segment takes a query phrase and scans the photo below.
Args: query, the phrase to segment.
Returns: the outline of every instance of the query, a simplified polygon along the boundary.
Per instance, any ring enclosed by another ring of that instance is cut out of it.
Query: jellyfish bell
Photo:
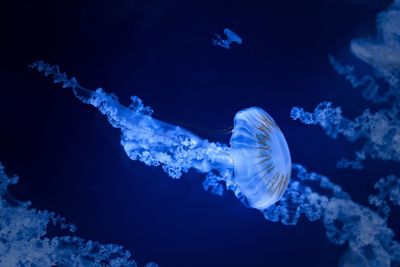
[[[224,34],[226,35],[228,42],[235,42],[239,44],[243,43],[242,42],[242,38],[237,34],[231,30],[227,28],[224,29]]]
[[[242,43],[242,38],[237,34],[231,30],[227,28],[224,29],[225,38],[224,38],[218,34],[214,33],[214,37],[212,41],[213,45],[218,46],[219,46],[226,49],[230,49],[231,43],[243,44]]]
[[[234,167],[234,174],[233,181],[238,185],[239,189],[246,197],[251,207],[262,210],[272,205],[281,198],[287,187],[291,173],[291,161],[289,149],[284,136],[279,128],[269,114],[260,108],[251,107],[238,112],[235,116],[233,133],[230,140],[231,154]]]

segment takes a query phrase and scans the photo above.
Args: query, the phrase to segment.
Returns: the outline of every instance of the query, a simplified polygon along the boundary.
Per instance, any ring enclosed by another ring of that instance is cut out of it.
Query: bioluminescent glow
[[[214,33],[214,38],[212,39],[212,43],[214,46],[218,46],[226,49],[230,49],[232,43],[241,44],[242,44],[242,38],[237,34],[231,30],[227,28],[224,29],[225,38],[218,34]]]
[[[161,166],[172,178],[179,178],[185,172],[192,168],[209,175],[206,184],[224,182],[232,188],[237,196],[244,196],[249,206],[262,210],[272,205],[281,198],[290,180],[291,164],[289,149],[282,133],[272,118],[263,110],[259,108],[249,108],[238,112],[235,117],[232,135],[229,147],[223,144],[213,143],[199,137],[189,131],[178,126],[163,122],[152,117],[152,108],[144,106],[140,98],[133,96],[131,105],[127,107],[120,104],[114,95],[106,93],[100,88],[95,91],[91,91],[81,86],[75,78],[69,79],[65,73],[61,73],[58,66],[53,66],[38,60],[30,66],[47,75],[52,75],[55,83],[62,82],[63,86],[71,88],[78,99],[99,109],[102,114],[106,115],[112,126],[121,130],[121,143],[127,155],[133,160],[139,160],[150,166]]]

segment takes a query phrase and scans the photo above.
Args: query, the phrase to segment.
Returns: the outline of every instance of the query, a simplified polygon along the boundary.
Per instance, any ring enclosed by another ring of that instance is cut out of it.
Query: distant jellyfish
[[[129,107],[121,105],[115,95],[104,92],[101,88],[94,91],[89,90],[81,86],[75,78],[69,79],[65,73],[61,73],[58,66],[52,66],[39,60],[30,66],[47,75],[52,75],[55,83],[61,82],[64,88],[70,87],[77,98],[84,103],[96,107],[101,113],[105,115],[112,126],[121,130],[121,144],[129,158],[141,161],[150,166],[161,166],[168,175],[174,178],[179,178],[182,174],[192,168],[202,173],[207,173],[205,188],[213,187],[218,195],[221,191],[220,183],[224,183],[242,200],[251,207],[262,210],[268,208],[281,198],[287,187],[291,172],[291,161],[289,149],[283,134],[272,118],[263,109],[253,107],[239,111],[234,117],[234,126],[230,142],[230,147],[224,144],[210,142],[197,136],[184,128],[158,120],[152,117],[152,109],[143,105],[142,101],[136,96],[131,97],[132,102]]]
[[[357,249],[357,251],[350,248],[343,254],[339,261],[338,267],[373,267],[377,266],[382,267],[388,267],[392,266],[390,256],[382,247],[376,246],[368,245]]]
[[[241,37],[231,30],[227,28],[225,30],[224,28],[224,33],[226,36],[228,41],[230,42],[234,42],[241,45],[242,41]]]
[[[242,43],[242,38],[237,34],[231,30],[227,28],[225,28],[224,31],[226,38],[221,37],[219,34],[214,33],[214,37],[212,41],[212,44],[215,46],[219,46],[226,49],[230,49],[231,43],[235,43],[240,44]]]

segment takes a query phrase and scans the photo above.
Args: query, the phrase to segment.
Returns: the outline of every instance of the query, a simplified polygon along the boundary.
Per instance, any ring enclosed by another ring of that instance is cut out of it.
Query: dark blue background
[[[154,117],[185,126],[199,135],[212,141],[229,142],[229,135],[212,134],[201,129],[221,129],[231,126],[235,112],[245,107],[258,106],[268,111],[275,119],[287,138],[294,162],[300,162],[310,169],[329,176],[348,191],[357,202],[365,204],[375,179],[396,172],[394,164],[371,161],[364,171],[339,170],[335,168],[336,161],[343,157],[352,157],[360,144],[328,139],[318,127],[304,125],[289,118],[291,106],[300,105],[311,111],[320,101],[328,100],[344,107],[345,116],[354,117],[370,104],[362,99],[359,90],[351,88],[329,65],[327,54],[332,54],[342,61],[356,65],[361,71],[372,71],[352,56],[349,50],[349,42],[353,37],[374,35],[376,13],[387,8],[388,1],[342,1],[338,0],[280,1],[173,1],[148,0],[94,1],[49,1],[7,0],[0,3],[1,21],[0,111],[1,121],[0,158],[9,172],[18,174],[22,180],[12,191],[18,198],[33,201],[33,207],[55,211],[78,225],[78,236],[103,242],[121,244],[131,251],[140,265],[153,260],[163,267],[180,266],[335,266],[345,247],[337,247],[327,241],[322,222],[310,223],[304,219],[298,225],[290,227],[266,221],[258,211],[246,208],[229,192],[222,197],[215,196],[202,189],[203,176],[191,171],[178,180],[170,179],[162,170],[129,160],[119,144],[119,133],[95,110],[78,102],[68,90],[63,90],[26,66],[34,60],[41,59],[61,66],[69,75],[77,77],[81,84],[92,89],[99,87],[118,95],[122,103],[128,103],[129,96],[137,95],[155,110]],[[221,33],[226,26],[243,37],[243,44],[227,50],[210,45],[213,32]]]

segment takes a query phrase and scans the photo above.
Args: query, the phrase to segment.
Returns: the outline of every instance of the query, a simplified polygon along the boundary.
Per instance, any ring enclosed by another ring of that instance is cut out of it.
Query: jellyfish
[[[225,28],[224,31],[224,33],[226,37],[226,39],[225,39],[218,34],[214,33],[214,37],[212,41],[212,44],[215,46],[219,46],[226,49],[230,49],[231,42],[232,43],[242,44],[242,38],[237,34],[231,30],[227,28]]]
[[[181,127],[158,120],[152,117],[152,109],[145,106],[139,97],[135,96],[131,97],[132,102],[129,107],[121,105],[115,95],[104,92],[101,88],[94,91],[89,90],[81,86],[75,78],[69,79],[65,73],[60,72],[59,67],[50,65],[41,61],[37,61],[30,66],[47,75],[52,75],[55,83],[62,83],[63,87],[71,88],[77,99],[96,108],[107,117],[112,126],[121,130],[121,143],[128,157],[134,160],[139,160],[150,166],[161,166],[168,175],[174,178],[179,178],[182,174],[192,168],[202,173],[207,173],[208,182],[221,183],[225,182],[228,188],[233,190],[235,194],[252,208],[262,210],[267,208],[279,200],[287,188],[291,172],[291,161],[289,148],[283,134],[271,116],[261,108],[252,107],[239,111],[234,117],[234,126],[229,146],[223,144],[210,142]]]
[[[6,174],[4,166],[0,163],[0,234],[1,239],[0,248],[0,266],[83,266],[138,267],[138,265],[131,255],[131,252],[122,246],[115,244],[102,244],[96,241],[86,240],[76,235],[76,225],[69,223],[63,217],[51,211],[33,208],[30,201],[21,201],[13,197],[8,187],[18,184],[19,176],[10,176]],[[144,267],[158,267],[157,264],[150,262]]]

